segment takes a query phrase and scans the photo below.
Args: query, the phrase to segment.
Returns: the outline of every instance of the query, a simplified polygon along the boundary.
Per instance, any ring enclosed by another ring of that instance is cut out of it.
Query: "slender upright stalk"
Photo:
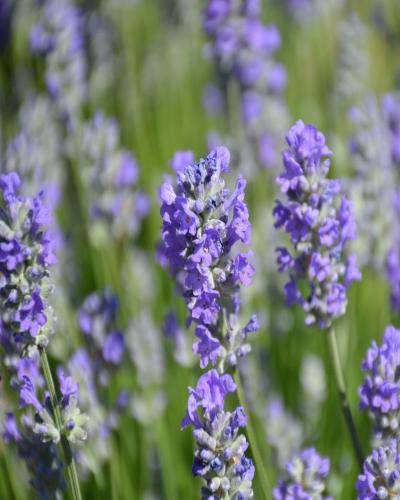
[[[340,361],[335,332],[332,326],[327,332],[329,352],[331,359],[336,383],[338,391],[342,411],[350,436],[355,454],[361,469],[363,468],[364,459],[359,437],[356,429],[351,411],[347,397],[343,373]]]
[[[239,371],[236,369],[234,373],[234,378],[236,383],[239,402],[246,410],[247,420],[246,430],[255,464],[256,470],[259,475],[265,499],[272,499],[272,489],[271,482],[263,461],[261,453],[258,447],[257,439],[252,424],[249,411],[245,399],[240,377]]]
[[[82,500],[77,472],[75,462],[72,453],[70,445],[66,437],[63,433],[63,423],[55,388],[54,382],[45,349],[40,349],[40,359],[43,372],[50,395],[51,403],[56,425],[60,433],[61,439],[61,444],[63,451],[68,481],[72,494],[73,500]]]

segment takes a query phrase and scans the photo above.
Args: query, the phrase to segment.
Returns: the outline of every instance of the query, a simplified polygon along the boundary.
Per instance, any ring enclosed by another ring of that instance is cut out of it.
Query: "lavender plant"
[[[286,203],[277,200],[274,210],[275,228],[281,228],[290,236],[294,251],[294,256],[284,246],[277,249],[277,260],[279,272],[289,272],[289,280],[285,286],[286,303],[290,306],[296,304],[300,305],[306,313],[306,325],[316,325],[327,330],[328,344],[343,411],[357,457],[362,466],[363,461],[360,445],[347,399],[334,330],[332,326],[333,321],[345,313],[347,304],[347,290],[352,281],[361,279],[361,275],[357,267],[355,256],[344,257],[344,251],[347,243],[356,237],[356,227],[352,212],[352,205],[345,197],[340,195],[341,188],[340,181],[326,178],[330,167],[329,157],[332,153],[325,143],[325,137],[312,125],[306,125],[300,120],[289,131],[286,138],[289,148],[283,152],[284,173],[277,177],[277,182],[287,199]]]
[[[276,165],[279,146],[283,132],[287,126],[288,114],[282,96],[286,83],[286,71],[282,64],[276,62],[273,57],[280,46],[280,35],[276,26],[263,24],[261,20],[261,6],[258,0],[242,0],[233,3],[228,1],[209,0],[203,13],[203,29],[211,38],[210,56],[214,59],[222,82],[227,82],[231,76],[239,84],[243,123],[248,139],[253,145],[255,161],[263,167],[272,167]]]
[[[215,440],[222,432],[236,440],[238,428],[246,425],[243,417],[240,423],[228,424],[233,417],[235,421],[243,410],[236,410],[232,415],[223,411],[225,393],[235,391],[236,386],[229,375],[218,375],[237,364],[238,359],[249,352],[250,346],[246,342],[247,335],[258,329],[258,320],[254,315],[244,328],[239,325],[240,285],[249,285],[254,271],[248,260],[252,253],[237,250],[240,242],[245,246],[250,245],[250,225],[247,207],[244,202],[245,180],[240,176],[231,195],[221,175],[228,171],[230,153],[224,146],[214,150],[205,158],[196,163],[186,164],[182,157],[175,157],[174,165],[178,184],[173,186],[171,179],[167,179],[160,189],[162,225],[162,241],[159,247],[160,262],[168,266],[171,273],[176,279],[185,299],[189,314],[188,323],[194,322],[196,326],[195,333],[198,339],[193,346],[193,350],[200,358],[200,367],[205,368],[209,363],[217,367],[201,377],[196,391],[191,390],[188,406],[188,418],[184,420],[184,426],[192,424],[199,448],[196,453],[193,472],[206,480],[206,486],[203,490],[202,498],[210,498],[211,494],[218,498],[236,498],[235,493],[245,480],[242,498],[252,498],[251,481],[254,470],[251,461],[246,459],[245,474],[237,467],[227,469],[221,458],[215,462],[210,450],[216,449],[217,443],[201,433],[199,427]],[[197,406],[203,406],[205,423],[201,424],[194,414]],[[221,442],[221,452],[231,457],[230,442]],[[240,459],[247,446],[241,436],[242,448]]]
[[[274,491],[274,500],[308,499],[313,500],[333,500],[326,493],[326,479],[328,475],[330,467],[329,459],[320,457],[314,448],[310,448],[302,451],[294,457],[292,461],[288,463],[286,468],[288,479],[280,481],[279,486]]]
[[[123,333],[119,330],[116,324],[117,313],[119,306],[118,299],[110,290],[106,289],[98,293],[93,293],[88,296],[83,303],[78,312],[78,321],[80,329],[84,333],[87,351],[89,352],[92,360],[96,383],[101,386],[107,385],[113,369],[119,365],[122,359],[125,349],[125,341]]]
[[[277,260],[279,272],[289,272],[289,280],[285,286],[286,301],[288,305],[299,304],[306,313],[306,324],[316,324],[321,328],[329,328],[334,320],[344,314],[347,306],[347,289],[351,282],[361,277],[356,265],[355,257],[350,255],[344,263],[343,254],[347,242],[356,239],[356,227],[352,212],[352,205],[345,197],[340,195],[341,188],[340,181],[326,178],[330,165],[328,158],[332,153],[326,145],[324,136],[314,126],[298,121],[290,130],[286,137],[289,148],[283,152],[284,173],[276,178],[281,190],[287,197],[287,203],[277,201],[274,209],[275,227],[284,230],[290,237],[295,252],[293,256],[285,247],[277,248],[278,256]],[[300,292],[300,283],[304,283],[306,291]]]
[[[82,145],[83,180],[87,190],[89,199],[90,215],[93,222],[90,229],[93,241],[103,243],[108,240],[110,231],[116,240],[128,239],[136,235],[140,228],[140,224],[149,207],[148,199],[143,193],[137,190],[138,168],[135,158],[127,151],[120,147],[119,129],[116,120],[107,120],[102,113],[98,112],[91,121],[84,125]]]
[[[49,268],[55,261],[51,236],[47,228],[51,222],[50,214],[43,202],[43,193],[33,198],[28,198],[18,195],[21,184],[19,176],[14,172],[0,176],[0,186],[2,198],[0,246],[2,255],[1,260],[1,329],[0,342],[3,349],[5,358],[4,362],[11,367],[16,365],[17,377],[14,386],[19,393],[21,408],[30,408],[25,420],[29,434],[29,422],[33,422],[32,430],[43,442],[62,443],[68,477],[74,498],[80,498],[80,494],[75,465],[69,443],[81,442],[86,436],[85,426],[87,421],[86,415],[80,413],[78,406],[77,387],[69,377],[59,374],[60,400],[57,395],[46,353],[50,335],[53,333],[53,323],[54,315],[48,301],[52,288],[49,281]],[[49,393],[44,394],[44,402],[38,392],[41,379],[36,369],[32,368],[32,364],[24,360],[26,355],[39,357]]]

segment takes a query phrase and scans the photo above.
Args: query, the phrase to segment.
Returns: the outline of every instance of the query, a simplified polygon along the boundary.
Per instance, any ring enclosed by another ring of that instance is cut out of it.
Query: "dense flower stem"
[[[246,431],[250,446],[250,447],[258,473],[265,499],[272,499],[272,488],[270,478],[264,465],[261,453],[258,447],[257,439],[253,427],[249,411],[245,399],[239,371],[235,368],[234,374],[234,378],[237,388],[238,399],[241,406],[246,409],[246,413],[248,416]]]
[[[336,335],[333,327],[330,327],[327,331],[329,353],[334,371],[335,380],[337,387],[341,406],[344,418],[349,432],[356,457],[361,469],[362,469],[364,461],[363,453],[361,447],[359,437],[356,429],[351,411],[347,397],[344,380],[336,339]]]
[[[82,500],[77,472],[70,445],[66,437],[63,433],[63,424],[56,393],[54,382],[45,349],[40,349],[40,359],[44,377],[50,394],[51,404],[53,411],[56,424],[61,436],[61,443],[63,451],[68,481],[72,494],[73,500]]]

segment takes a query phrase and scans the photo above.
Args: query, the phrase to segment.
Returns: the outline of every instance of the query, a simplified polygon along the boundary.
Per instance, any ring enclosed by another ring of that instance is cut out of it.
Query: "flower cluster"
[[[329,500],[330,496],[326,496],[326,487],[325,483],[330,469],[330,463],[328,458],[324,458],[319,455],[313,447],[302,451],[288,463],[286,469],[288,477],[286,480],[281,480],[278,487],[274,489],[274,500],[308,499],[313,500]]]
[[[116,121],[107,119],[99,111],[91,121],[84,126],[82,148],[83,176],[89,197],[90,213],[93,223],[91,230],[95,241],[108,241],[110,233],[118,240],[134,237],[140,228],[140,224],[149,207],[148,199],[143,193],[137,190],[138,170],[136,161],[132,154],[120,147],[119,127]]]
[[[281,95],[286,85],[286,71],[282,64],[277,63],[273,58],[280,45],[280,35],[276,26],[263,24],[261,20],[261,6],[259,0],[241,0],[233,3],[228,0],[208,0],[203,15],[203,25],[205,32],[212,38],[211,56],[216,60],[219,71],[222,75],[221,81],[226,81],[231,74],[238,81],[241,91],[242,116],[248,137],[254,145],[258,163],[266,168],[276,166],[278,148],[284,131],[287,126],[287,111]]]
[[[392,499],[394,500],[400,497],[400,450],[398,441],[392,440],[385,446],[375,449],[369,457],[364,461],[363,473],[359,475],[356,486],[358,494],[356,498],[359,500]]]
[[[61,397],[58,402],[61,419],[61,424],[56,422],[49,393],[44,390],[44,379],[40,371],[37,353],[31,357],[25,357],[9,356],[4,359],[4,364],[10,377],[11,387],[18,392],[20,406],[23,410],[22,423],[28,434],[37,434],[35,441],[39,440],[43,443],[59,443],[62,434],[72,443],[81,443],[87,438],[86,428],[88,417],[80,412],[78,406],[78,387],[71,377],[66,376],[61,368],[58,372],[58,380]],[[40,447],[40,449],[44,452],[44,447]],[[9,415],[8,420],[12,420]]]
[[[43,443],[38,435],[34,433],[33,428],[35,424],[32,418],[28,415],[24,415],[20,424],[12,413],[7,413],[3,423],[3,438],[6,444],[11,445],[15,445],[19,456],[26,464],[28,469],[31,485],[40,500],[45,500],[51,498],[58,498],[66,488],[63,467],[57,448],[54,443]]]
[[[234,192],[230,194],[221,175],[228,171],[229,151],[223,146],[212,151],[204,160],[177,168],[177,187],[168,179],[161,188],[162,242],[160,249],[160,259],[170,266],[171,273],[181,272],[180,281],[190,314],[190,320],[197,324],[195,334],[199,340],[194,345],[194,351],[201,359],[201,367],[206,367],[210,361],[214,366],[219,359],[222,372],[225,365],[235,366],[238,358],[249,352],[250,346],[244,342],[248,334],[258,329],[257,317],[253,316],[244,328],[240,327],[237,315],[240,303],[239,290],[240,285],[249,285],[254,271],[253,266],[248,262],[252,252],[241,252],[236,249],[240,241],[244,246],[250,243],[250,225],[248,212],[244,199],[245,180],[239,176]]]
[[[107,288],[101,292],[90,294],[83,303],[78,312],[78,320],[79,326],[85,336],[88,352],[90,352],[93,363],[93,368],[96,375],[96,381],[102,385],[107,385],[111,370],[120,364],[122,358],[125,350],[125,343],[124,336],[121,331],[117,328],[116,323],[117,315],[119,306],[117,297],[111,293]]]
[[[205,479],[206,485],[202,490],[201,498],[205,500],[212,498],[218,499],[231,498],[243,500],[253,498],[252,481],[254,474],[254,467],[252,461],[245,457],[244,453],[249,445],[243,435],[238,430],[246,425],[246,417],[241,407],[236,408],[232,413],[223,410],[225,396],[237,390],[231,375],[220,375],[213,369],[200,376],[196,389],[190,389],[190,394],[188,402],[187,414],[183,420],[182,427],[192,425],[194,429],[193,433],[196,441],[195,459],[193,465],[193,474]]]
[[[56,261],[53,252],[53,242],[47,230],[52,218],[43,202],[42,193],[33,198],[26,198],[18,195],[21,186],[20,177],[14,172],[0,176],[1,203],[2,207],[0,218],[0,279],[1,323],[0,341],[7,352],[21,351],[26,347],[34,345],[45,347],[48,342],[48,337],[52,332],[52,323],[53,313],[47,302],[51,289],[48,279],[50,266]]]
[[[289,280],[285,286],[287,305],[300,304],[307,314],[306,324],[316,324],[322,328],[329,327],[333,319],[343,315],[346,309],[347,301],[346,293],[350,282],[361,278],[354,256],[350,256],[343,263],[343,254],[347,241],[355,239],[356,231],[351,204],[345,197],[340,195],[341,187],[339,181],[326,178],[330,165],[328,157],[332,154],[326,145],[324,136],[314,126],[298,121],[290,130],[286,137],[289,148],[283,152],[284,173],[276,178],[281,190],[287,197],[287,203],[277,201],[273,211],[276,228],[283,228],[290,236],[295,252],[294,256],[284,247],[277,248],[278,256],[277,260],[279,272],[289,272]],[[302,293],[300,286],[305,283],[308,291]]]
[[[365,379],[359,390],[360,398],[360,408],[368,411],[373,421],[375,436],[375,440],[380,443],[385,442],[393,437],[399,436],[400,398],[400,382],[398,378],[400,367],[400,331],[392,326],[388,326],[385,331],[383,338],[382,345],[378,346],[374,341],[370,347],[362,364],[362,368],[365,373]]]
[[[56,103],[60,118],[68,127],[74,128],[79,115],[80,108],[86,97],[87,92],[86,83],[86,60],[84,50],[83,21],[82,12],[69,0],[44,0],[39,7],[39,20],[32,28],[30,39],[32,51],[45,57],[46,63],[46,71],[45,78],[48,92]]]

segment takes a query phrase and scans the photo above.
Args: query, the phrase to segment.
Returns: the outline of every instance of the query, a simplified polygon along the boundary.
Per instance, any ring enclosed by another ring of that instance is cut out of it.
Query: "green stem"
[[[258,471],[263,492],[266,499],[272,499],[272,490],[270,478],[264,465],[261,453],[258,446],[256,435],[253,428],[250,416],[250,413],[247,407],[241,382],[240,375],[237,368],[234,373],[234,378],[236,383],[239,402],[245,409],[247,416],[247,422],[246,431],[249,441],[256,468],[256,471]]]
[[[60,433],[61,439],[61,444],[63,451],[68,481],[72,494],[73,500],[82,500],[76,466],[68,440],[63,432],[63,422],[56,393],[54,382],[51,371],[46,352],[44,349],[40,349],[40,359],[43,372],[50,395],[51,403],[56,425]]]
[[[360,467],[362,469],[364,461],[364,458],[360,442],[347,397],[343,373],[340,361],[335,332],[332,327],[327,331],[329,352],[330,355],[339,396],[342,412],[350,435],[354,451]]]

